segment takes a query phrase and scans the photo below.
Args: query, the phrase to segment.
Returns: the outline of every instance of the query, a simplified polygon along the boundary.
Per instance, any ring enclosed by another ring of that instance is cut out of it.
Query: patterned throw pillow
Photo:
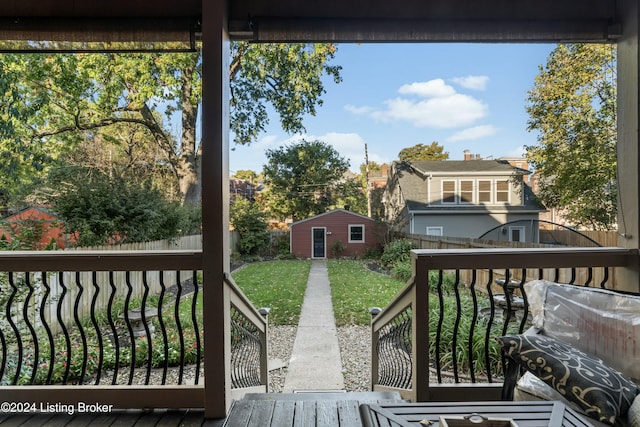
[[[553,338],[535,334],[530,335],[511,335],[498,338],[499,343],[506,355],[535,375],[562,395],[569,401],[578,405],[588,416],[601,422],[613,425],[617,417],[626,413],[640,389],[630,378],[604,364],[601,359],[587,354]]]

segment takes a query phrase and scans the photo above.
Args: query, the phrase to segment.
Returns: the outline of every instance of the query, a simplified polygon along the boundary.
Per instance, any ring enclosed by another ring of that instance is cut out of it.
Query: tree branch
[[[238,50],[236,54],[232,60],[230,66],[229,75],[230,73],[230,80],[234,79],[236,74],[240,71],[241,67],[241,62],[243,58],[249,47],[248,43],[238,43]]]

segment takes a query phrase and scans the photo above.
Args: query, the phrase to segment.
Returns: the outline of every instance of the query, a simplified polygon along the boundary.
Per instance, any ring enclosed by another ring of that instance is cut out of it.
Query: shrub
[[[410,250],[415,248],[412,241],[408,239],[399,239],[385,245],[381,260],[384,266],[388,268],[392,268],[399,263],[409,261],[410,259]]]
[[[266,214],[258,209],[257,205],[239,196],[231,207],[230,216],[230,220],[235,229],[240,234],[239,249],[240,253],[244,255],[256,255],[261,250],[269,246],[270,237],[267,228]]]
[[[398,263],[392,267],[390,272],[391,276],[399,280],[407,282],[411,278],[412,274],[412,266],[410,261],[404,261]]]
[[[331,246],[331,252],[334,257],[335,258],[339,258],[344,251],[345,247],[344,243],[340,240],[336,240]]]

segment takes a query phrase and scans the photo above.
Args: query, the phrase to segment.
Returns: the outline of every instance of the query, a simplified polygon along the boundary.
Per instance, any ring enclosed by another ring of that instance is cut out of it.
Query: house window
[[[460,203],[473,203],[474,183],[473,181],[465,180],[460,182]]]
[[[491,203],[491,181],[487,180],[479,180],[478,183],[478,203]]]
[[[431,226],[427,226],[426,229],[426,235],[433,236],[443,236],[443,227]]]
[[[456,181],[442,181],[442,203],[456,203]]]
[[[509,201],[509,194],[510,188],[508,179],[504,181],[496,181],[496,202],[503,203],[508,203]]]
[[[358,243],[364,243],[364,225],[349,225],[349,243],[355,242]]]
[[[510,241],[519,242],[525,242],[525,227],[523,226],[510,226],[509,229],[509,239]]]

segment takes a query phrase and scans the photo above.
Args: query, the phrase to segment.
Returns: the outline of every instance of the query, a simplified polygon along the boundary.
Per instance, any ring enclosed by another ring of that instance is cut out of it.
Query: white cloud
[[[448,129],[471,126],[479,120],[487,116],[488,112],[488,106],[480,100],[468,95],[459,93],[451,86],[446,84],[444,80],[439,78],[423,82],[415,82],[401,86],[398,91],[402,96],[384,101],[386,108],[377,110],[365,111],[373,118],[387,123],[400,122],[408,122],[414,126],[420,128]],[[357,109],[359,113],[364,113],[365,109]]]
[[[436,97],[446,97],[454,95],[456,93],[454,88],[446,84],[443,79],[436,79],[425,82],[416,82],[404,85],[399,88],[399,94],[416,95],[429,98]]]
[[[373,107],[363,106],[360,107],[349,104],[348,104],[344,106],[344,109],[349,112],[354,114],[361,115],[370,113],[373,111]]]
[[[258,140],[257,142],[252,145],[256,148],[262,149],[266,149],[274,147],[278,145],[278,137],[275,135],[266,135]]]
[[[453,78],[450,80],[464,88],[473,90],[477,90],[481,91],[485,90],[489,81],[489,76],[467,76],[465,77],[459,77]]]
[[[487,115],[488,111],[487,105],[470,96],[461,94],[454,94],[450,96],[433,98],[421,101],[398,98],[386,101],[387,109],[382,111],[377,111],[371,114],[374,118],[384,121],[407,121],[417,127],[426,127],[444,129],[468,126]]]
[[[465,129],[461,131],[455,133],[450,137],[445,140],[449,142],[454,142],[471,140],[478,139],[486,137],[495,135],[499,129],[491,125],[482,125]]]
[[[524,158],[526,155],[526,150],[524,146],[520,146],[510,151],[505,155],[508,157],[520,157]]]

